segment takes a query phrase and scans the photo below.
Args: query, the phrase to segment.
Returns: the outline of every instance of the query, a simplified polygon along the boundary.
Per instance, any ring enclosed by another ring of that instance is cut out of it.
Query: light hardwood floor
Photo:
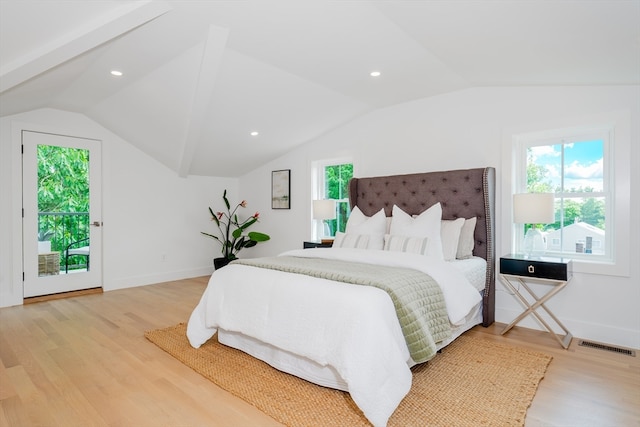
[[[206,285],[207,277],[191,279],[0,309],[0,426],[132,426],[136,427],[157,426],[280,426],[276,422],[252,406],[222,390],[158,348],[143,337],[144,331],[186,322]],[[568,350],[563,350],[548,334],[517,327],[504,337],[499,335],[502,324],[487,328],[477,327],[467,333],[548,353],[554,358],[527,414],[526,426],[640,426],[640,358],[577,346],[576,339]]]

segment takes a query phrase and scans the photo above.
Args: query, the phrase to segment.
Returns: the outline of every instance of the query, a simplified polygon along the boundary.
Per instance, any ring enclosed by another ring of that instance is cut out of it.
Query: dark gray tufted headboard
[[[411,215],[418,215],[437,202],[442,203],[443,219],[469,218],[477,217],[474,254],[487,260],[487,270],[486,283],[483,298],[483,326],[489,326],[495,320],[495,257],[494,240],[495,220],[495,169],[491,167],[482,168],[375,177],[365,178],[353,178],[349,184],[349,196],[351,208],[357,205],[365,215],[372,216],[383,207],[387,216],[391,216],[394,203]]]

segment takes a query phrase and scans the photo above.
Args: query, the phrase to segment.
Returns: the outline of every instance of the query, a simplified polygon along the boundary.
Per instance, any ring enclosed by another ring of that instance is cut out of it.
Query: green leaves
[[[220,222],[217,215],[213,211],[209,206],[209,211],[212,217],[212,220],[217,223],[215,224],[219,227],[220,226]]]
[[[251,241],[260,242],[262,242],[270,240],[270,236],[266,234],[258,232],[250,232],[249,231],[248,236]]]
[[[50,239],[52,244],[52,250],[63,251],[70,242],[85,239],[89,234],[89,164],[89,150],[83,149],[39,144],[37,148],[38,190],[38,238],[46,240]]]
[[[227,191],[225,188],[223,195],[223,199],[225,203],[226,207],[228,211],[230,210],[230,206],[231,206],[226,196],[227,192]]]
[[[240,229],[243,230],[247,229],[250,226],[257,222],[257,218],[252,217],[246,221],[245,222],[245,223],[239,225]]]
[[[200,233],[206,236],[210,237],[216,240],[221,241],[219,237],[216,236],[205,232],[202,232]]]
[[[89,212],[89,150],[83,149],[44,145],[38,145],[37,149],[38,163],[38,212]]]

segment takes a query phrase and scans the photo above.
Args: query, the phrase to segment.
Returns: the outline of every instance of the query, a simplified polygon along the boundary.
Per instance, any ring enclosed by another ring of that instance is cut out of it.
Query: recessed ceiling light
[[[121,71],[117,70],[112,70],[110,73],[111,75],[119,77],[123,75],[123,73]]]
[[[382,74],[381,73],[380,71],[372,71],[370,74],[370,76],[374,77],[378,77]]]
[[[253,131],[249,134],[252,136],[258,136],[259,134],[259,132],[255,131]]]

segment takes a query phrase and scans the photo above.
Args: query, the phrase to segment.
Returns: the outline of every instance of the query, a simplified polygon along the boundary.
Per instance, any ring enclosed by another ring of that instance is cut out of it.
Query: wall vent
[[[634,350],[613,346],[594,342],[583,340],[579,340],[578,346],[581,346],[604,350],[612,352],[626,355],[634,357],[637,355]]]

